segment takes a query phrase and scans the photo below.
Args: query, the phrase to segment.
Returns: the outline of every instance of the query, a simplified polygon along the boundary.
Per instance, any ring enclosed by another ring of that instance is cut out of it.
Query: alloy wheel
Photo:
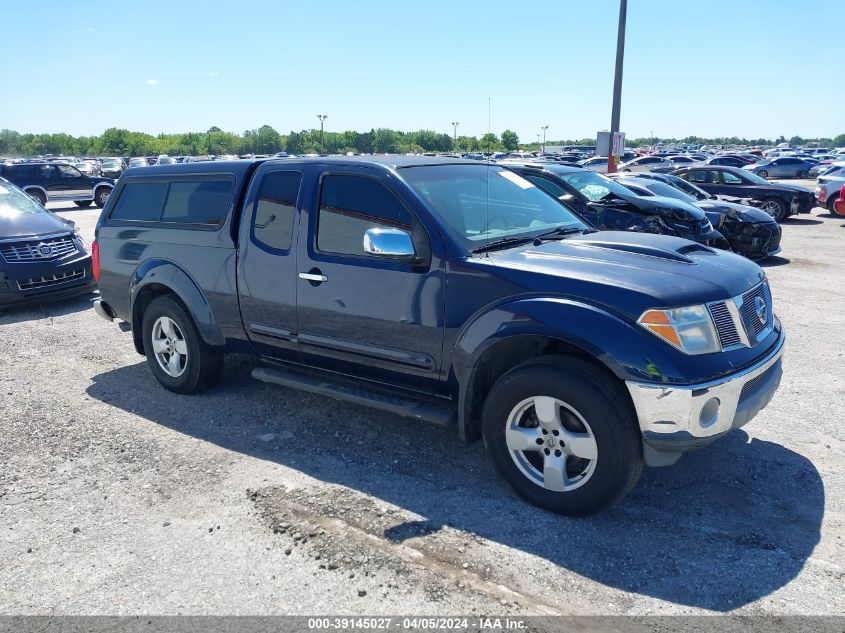
[[[514,407],[506,421],[505,440],[512,459],[522,474],[538,486],[554,491],[567,492],[578,488],[587,483],[595,471],[598,449],[595,437],[589,425],[576,410],[561,400],[546,396],[535,396],[524,400]]]
[[[183,334],[177,323],[168,317],[162,316],[155,321],[152,329],[151,342],[155,357],[160,368],[168,375],[173,378],[177,378],[183,374],[187,366],[188,358],[187,344]]]

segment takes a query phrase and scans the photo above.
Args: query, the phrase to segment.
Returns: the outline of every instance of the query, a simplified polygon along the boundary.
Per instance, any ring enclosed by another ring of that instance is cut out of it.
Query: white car
[[[834,214],[834,201],[838,198],[838,194],[845,182],[845,171],[841,171],[835,175],[827,175],[819,177],[817,186],[814,191],[819,206],[824,206],[830,213]]]
[[[670,161],[656,156],[642,156],[620,164],[618,167],[618,172],[647,172],[659,167],[672,168],[674,164]]]

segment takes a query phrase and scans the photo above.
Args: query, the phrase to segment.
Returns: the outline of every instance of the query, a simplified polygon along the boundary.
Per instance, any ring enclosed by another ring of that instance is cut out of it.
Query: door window
[[[73,167],[68,165],[57,165],[56,167],[58,170],[61,178],[65,179],[80,178],[82,175],[80,171]]]
[[[687,180],[691,182],[698,183],[707,183],[711,180],[708,178],[709,172],[704,170],[695,170],[687,172]]]
[[[366,256],[363,247],[363,240],[366,230],[374,228],[398,228],[410,231],[412,223],[412,216],[399,200],[385,185],[373,178],[348,175],[328,175],[323,178],[321,190],[317,231],[317,247],[320,251],[360,256]]]
[[[726,171],[722,173],[723,178],[724,180],[724,184],[731,185],[739,185],[744,183],[741,178],[734,174]]]
[[[257,198],[255,202],[252,232],[253,238],[258,244],[276,250],[287,251],[291,248],[293,223],[295,215],[297,198],[302,178],[301,172],[287,171],[270,172],[263,178]]]

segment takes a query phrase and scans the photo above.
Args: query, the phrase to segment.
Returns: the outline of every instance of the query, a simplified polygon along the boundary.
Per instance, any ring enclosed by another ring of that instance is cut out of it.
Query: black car
[[[503,163],[510,169],[518,173],[551,195],[560,200],[596,227],[605,230],[619,230],[672,235],[719,248],[728,249],[729,245],[721,234],[714,229],[704,212],[691,205],[672,198],[657,197],[643,198],[612,179],[587,169],[551,163],[525,163],[513,164]]]
[[[704,165],[699,166],[679,168],[672,173],[696,185],[705,191],[713,194],[753,199],[760,202],[760,207],[779,222],[794,214],[809,213],[815,205],[815,197],[811,190],[801,186],[771,182],[747,170],[723,166]]]
[[[102,208],[114,186],[114,180],[108,178],[87,176],[70,164],[38,162],[34,163],[10,164],[0,165],[0,175],[23,190],[43,206],[48,202],[61,201],[73,201],[78,207],[88,207],[93,203]]]
[[[693,205],[704,211],[711,223],[722,233],[729,243],[733,251],[755,260],[765,259],[780,252],[782,229],[776,220],[760,209],[720,199],[698,188],[696,196],[685,192],[695,186],[676,176],[660,174],[643,174],[633,178],[622,178],[620,182],[639,195],[671,197]],[[670,178],[686,186],[682,191]]]
[[[56,299],[89,292],[96,285],[92,273],[91,257],[81,239],[74,231],[73,225],[43,208],[28,195],[4,179],[0,178],[0,207],[5,210],[0,215],[0,306],[35,300]]]
[[[118,179],[125,169],[122,159],[101,159],[101,168],[103,176],[116,180]]]

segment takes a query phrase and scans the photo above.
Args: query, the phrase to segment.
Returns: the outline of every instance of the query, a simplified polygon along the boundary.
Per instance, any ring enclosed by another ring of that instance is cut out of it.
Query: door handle
[[[319,274],[300,272],[298,276],[301,279],[313,282],[323,282],[327,281],[327,277],[325,275]]]

